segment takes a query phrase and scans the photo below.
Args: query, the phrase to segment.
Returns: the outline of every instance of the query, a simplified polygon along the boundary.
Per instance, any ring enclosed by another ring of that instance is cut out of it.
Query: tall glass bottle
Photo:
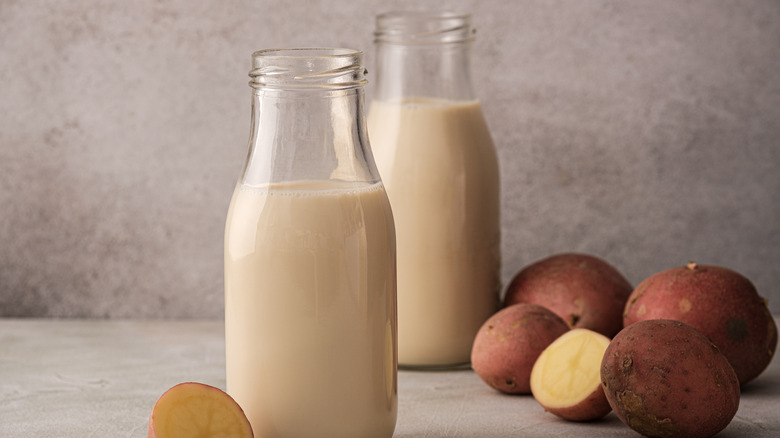
[[[244,408],[257,437],[391,437],[395,427],[397,404],[395,233],[390,207],[369,147],[363,115],[365,78],[361,52],[345,49],[283,49],[254,52],[250,84],[253,89],[252,118],[248,155],[231,201],[225,229],[225,307],[227,392]]]
[[[475,97],[471,76],[471,46],[474,32],[469,14],[395,12],[377,16],[375,38],[377,67],[374,94],[368,117],[368,123],[373,152],[393,209],[397,234],[398,262],[398,360],[401,367],[450,367],[469,362],[473,339],[480,326],[498,308],[500,292],[500,246],[499,175],[496,152],[479,102]]]

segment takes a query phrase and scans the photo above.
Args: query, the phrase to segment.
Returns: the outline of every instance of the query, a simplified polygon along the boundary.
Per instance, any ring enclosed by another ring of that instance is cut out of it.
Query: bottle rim
[[[384,43],[410,45],[428,45],[454,43],[465,43],[473,41],[476,31],[472,26],[472,17],[470,13],[450,11],[392,11],[376,15],[376,29],[374,33],[374,43]]]
[[[307,47],[298,48],[275,48],[259,50],[252,54],[252,68],[249,73],[250,79],[250,86],[255,89],[319,89],[336,90],[363,87],[367,82],[365,76],[367,72],[363,64],[363,51],[347,48]]]

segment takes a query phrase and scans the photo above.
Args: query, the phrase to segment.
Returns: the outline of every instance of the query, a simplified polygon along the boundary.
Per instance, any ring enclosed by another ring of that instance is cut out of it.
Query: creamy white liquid
[[[369,112],[368,127],[373,153],[393,210],[397,234],[398,268],[398,363],[407,366],[446,366],[468,362],[474,337],[482,323],[498,309],[500,288],[499,172],[493,144],[478,101],[458,102],[424,99],[399,102],[373,101]]]
[[[226,365],[227,391],[243,408],[253,427],[255,436],[264,438],[323,437],[343,438],[392,437],[397,409],[397,386],[395,372],[395,243],[393,222],[385,192],[381,184],[305,182],[256,188],[238,185],[234,193],[226,225],[225,254]]]

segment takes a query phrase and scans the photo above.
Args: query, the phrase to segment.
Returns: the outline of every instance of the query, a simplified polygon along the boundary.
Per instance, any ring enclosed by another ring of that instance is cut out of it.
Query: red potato
[[[565,322],[551,311],[538,305],[524,303],[511,306],[502,309],[489,318],[480,328],[474,340],[471,355],[472,368],[483,381],[493,388],[501,392],[511,394],[530,394],[530,374],[536,360],[545,348],[557,338],[569,330]]]
[[[636,431],[646,436],[653,437],[705,438],[714,435],[726,427],[737,412],[740,396],[740,388],[737,376],[727,359],[709,339],[690,325],[677,321],[657,319],[637,322],[625,328],[614,338],[605,352],[601,367],[601,376],[605,394],[612,408],[620,420]]]
[[[571,328],[586,328],[600,333],[608,337],[614,336],[623,326],[622,316],[625,304],[633,288],[618,270],[603,260],[592,255],[573,253],[562,253],[535,262],[523,268],[517,273],[507,288],[504,300],[505,306],[522,302],[538,304],[551,310],[562,318]]]
[[[660,318],[676,320],[690,324],[709,338],[729,360],[742,384],[754,379],[764,371],[771,361],[776,350],[778,339],[777,327],[764,299],[760,297],[754,285],[747,278],[736,272],[723,267],[700,265],[692,262],[685,266],[674,268],[655,274],[641,282],[630,296],[625,308],[623,318],[625,326],[644,320]]]
[[[249,422],[240,406],[226,393],[216,387],[194,382],[186,382],[174,386],[165,392],[156,402],[149,419],[148,428],[148,438],[253,438],[253,432]]]
[[[592,421],[607,415],[612,410],[601,384],[600,371],[603,355],[610,343],[610,339],[596,332],[585,329],[572,329],[551,343],[541,354],[535,363],[531,373],[530,382],[532,394],[539,404],[547,411],[561,418],[572,421]]]

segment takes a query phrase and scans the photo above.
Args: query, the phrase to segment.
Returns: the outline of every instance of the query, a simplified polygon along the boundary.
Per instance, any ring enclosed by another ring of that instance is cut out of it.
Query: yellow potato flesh
[[[600,385],[600,367],[603,355],[610,341],[607,337],[587,329],[573,329],[557,339],[543,351],[535,363],[531,375],[531,388],[534,396],[540,404],[546,408],[553,408],[573,406],[591,395]]]
[[[150,420],[149,437],[159,438],[249,438],[253,436],[249,423],[241,409],[232,398],[218,388],[196,383],[184,383],[175,386],[164,393],[154,406]]]

